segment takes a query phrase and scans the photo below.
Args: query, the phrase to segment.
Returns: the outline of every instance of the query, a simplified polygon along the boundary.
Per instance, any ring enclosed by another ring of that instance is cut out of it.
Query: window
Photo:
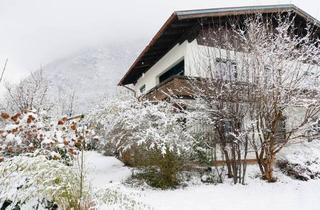
[[[237,70],[237,66],[235,62],[230,60],[217,58],[216,61],[216,75],[217,79],[226,80],[236,80],[238,76]]]
[[[229,120],[225,120],[227,121],[224,121],[223,125],[225,134],[228,135],[232,132],[232,122]]]
[[[144,84],[145,85],[141,86],[139,90],[140,90],[140,93],[144,93],[146,89],[146,85]]]
[[[263,74],[264,78],[263,77],[264,81],[264,83],[267,87],[267,84],[273,84],[274,80],[273,82],[273,76],[271,67],[267,65],[268,66],[264,66],[264,76]]]
[[[168,70],[164,73],[159,76],[159,83],[161,83],[171,77],[175,75],[184,75],[184,60],[183,60]]]

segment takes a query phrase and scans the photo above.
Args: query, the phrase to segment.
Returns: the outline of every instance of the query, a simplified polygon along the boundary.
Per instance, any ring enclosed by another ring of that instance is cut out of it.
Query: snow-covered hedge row
[[[70,118],[64,117],[59,120],[53,120],[47,117],[46,113],[37,113],[30,111],[29,112],[19,113],[11,116],[6,113],[1,113],[0,138],[0,159],[25,153],[45,154],[52,159],[61,159],[69,160],[78,153],[79,148],[85,143],[85,141],[90,139],[95,134],[90,130],[89,130],[84,126],[77,124],[82,117]]]

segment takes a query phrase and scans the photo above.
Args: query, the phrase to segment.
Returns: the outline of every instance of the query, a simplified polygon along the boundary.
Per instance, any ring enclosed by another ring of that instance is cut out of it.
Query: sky
[[[93,0],[0,0],[0,70],[8,57],[8,63],[4,77],[6,81],[13,82],[17,82],[31,72],[55,60],[71,54],[85,48],[104,44],[130,41],[138,39],[144,39],[147,43],[158,30],[173,11],[177,10],[241,6],[292,3],[304,10],[316,18],[320,20],[320,0],[314,0],[200,0]]]

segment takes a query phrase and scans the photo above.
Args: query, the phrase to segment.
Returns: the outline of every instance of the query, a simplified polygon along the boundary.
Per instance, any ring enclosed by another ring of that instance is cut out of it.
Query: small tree
[[[233,42],[232,34],[235,33],[224,26],[220,26],[216,28],[207,28],[202,31],[197,39],[200,46],[196,47],[190,65],[192,69],[198,77],[190,77],[188,90],[194,95],[194,102],[189,104],[190,109],[202,112],[202,115],[196,123],[210,131],[203,139],[208,147],[204,149],[213,150],[213,160],[217,161],[217,152],[225,161],[227,168],[228,177],[233,179],[235,183],[244,183],[246,168],[246,161],[248,152],[249,138],[249,132],[245,127],[245,118],[249,112],[247,92],[248,88],[248,84],[244,82],[241,74],[239,74],[237,59],[238,43]],[[205,125],[200,121],[206,121]],[[205,116],[206,120],[202,119]]]
[[[249,107],[250,111],[251,127],[253,134],[252,143],[263,177],[269,181],[274,181],[273,172],[273,167],[276,154],[289,143],[297,139],[305,137],[306,131],[318,116],[320,111],[319,88],[319,72],[318,74],[320,54],[319,40],[311,24],[307,24],[305,29],[299,32],[299,28],[295,24],[295,19],[288,16],[284,19],[279,16],[276,20],[276,27],[271,26],[271,21],[264,22],[260,19],[247,20],[246,25],[246,29],[247,33],[238,33],[242,41],[241,47],[248,53],[243,60],[244,68],[250,69],[248,75],[252,84],[250,90],[249,98],[252,102]]]
[[[57,97],[56,97],[53,99],[57,102],[53,108],[52,112],[53,114],[56,113],[59,115],[65,115],[72,116],[76,114],[79,108],[78,99],[78,95],[77,95],[75,90],[73,89],[67,89],[59,88],[58,91]]]
[[[206,79],[201,79],[193,89],[208,105],[210,112],[214,113],[213,118],[215,122],[215,126],[220,138],[222,147],[224,147],[224,135],[231,133],[236,139],[243,138],[240,142],[246,149],[248,139],[256,155],[263,178],[269,181],[274,181],[273,168],[276,154],[290,142],[306,137],[306,132],[318,117],[320,111],[318,62],[320,58],[319,38],[316,33],[318,29],[309,24],[302,28],[291,14],[281,14],[268,18],[259,15],[247,19],[243,24],[229,23],[224,26],[204,30],[199,39],[204,45],[200,50],[200,56],[196,55],[198,69],[207,69],[200,74]],[[226,129],[225,122],[229,123],[229,133]]]

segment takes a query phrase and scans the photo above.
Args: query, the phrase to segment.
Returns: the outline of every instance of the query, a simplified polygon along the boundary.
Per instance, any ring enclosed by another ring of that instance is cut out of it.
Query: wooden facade
[[[162,83],[161,83],[142,96],[140,97],[143,99],[147,99],[152,101],[161,100],[165,100],[171,97],[180,98],[189,98],[193,96],[192,92],[191,83],[189,78],[185,76],[176,75],[171,77]]]

